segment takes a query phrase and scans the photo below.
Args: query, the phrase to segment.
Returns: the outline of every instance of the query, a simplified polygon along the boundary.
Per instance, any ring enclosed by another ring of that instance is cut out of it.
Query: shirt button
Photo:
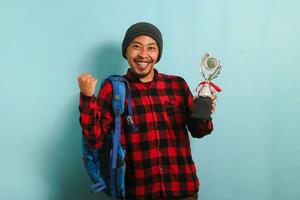
[[[160,169],[160,173],[163,174],[164,170],[161,166]]]
[[[160,173],[162,174],[167,173],[167,169],[162,167],[160,167]]]

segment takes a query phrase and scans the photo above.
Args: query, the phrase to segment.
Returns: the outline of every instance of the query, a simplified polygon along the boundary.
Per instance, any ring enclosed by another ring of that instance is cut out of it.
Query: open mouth
[[[136,61],[134,62],[138,65],[137,66],[144,69],[147,68],[150,63],[151,62],[140,61]]]

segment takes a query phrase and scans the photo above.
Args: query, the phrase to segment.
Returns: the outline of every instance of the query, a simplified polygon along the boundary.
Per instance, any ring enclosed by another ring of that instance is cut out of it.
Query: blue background
[[[0,166],[0,199],[56,200],[75,199],[106,199],[103,194],[92,195],[88,193],[89,180],[84,170],[81,158],[81,132],[79,124],[77,75],[83,72],[90,72],[100,80],[109,74],[124,73],[128,66],[121,54],[121,42],[128,27],[137,21],[149,21],[160,28],[164,39],[164,50],[162,58],[156,67],[160,72],[179,75],[185,78],[192,91],[202,79],[198,66],[202,54],[208,52],[220,59],[223,66],[221,74],[214,82],[224,90],[218,96],[216,112],[213,116],[215,127],[213,134],[200,140],[192,139],[192,150],[201,183],[200,200],[280,200],[284,199],[293,200],[300,199],[299,183],[300,185],[300,133],[298,129],[300,108],[299,79],[299,52],[300,48],[299,1],[293,0],[243,0],[177,1],[173,0],[131,1],[93,1],[67,0],[37,1],[33,0],[21,1],[12,0],[8,1],[0,0],[0,58],[1,76],[0,80],[1,102],[0,121],[1,125]]]

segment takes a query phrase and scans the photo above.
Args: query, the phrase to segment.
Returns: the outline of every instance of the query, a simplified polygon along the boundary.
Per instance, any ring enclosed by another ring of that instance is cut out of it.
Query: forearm
[[[97,101],[96,97],[92,96],[93,97],[86,96],[81,93],[80,96],[80,103],[79,107],[80,115],[80,119],[79,119],[82,130],[83,135],[87,140],[89,145],[94,148],[99,148],[102,144],[103,139],[103,134],[100,121],[101,117],[101,113],[98,104],[97,106]]]

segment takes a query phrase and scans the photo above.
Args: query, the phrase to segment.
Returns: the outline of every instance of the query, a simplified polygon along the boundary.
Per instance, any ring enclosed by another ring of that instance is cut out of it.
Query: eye
[[[140,45],[137,44],[133,44],[133,48],[136,49],[140,49]]]
[[[156,47],[154,46],[150,46],[148,49],[151,51],[155,51]]]

